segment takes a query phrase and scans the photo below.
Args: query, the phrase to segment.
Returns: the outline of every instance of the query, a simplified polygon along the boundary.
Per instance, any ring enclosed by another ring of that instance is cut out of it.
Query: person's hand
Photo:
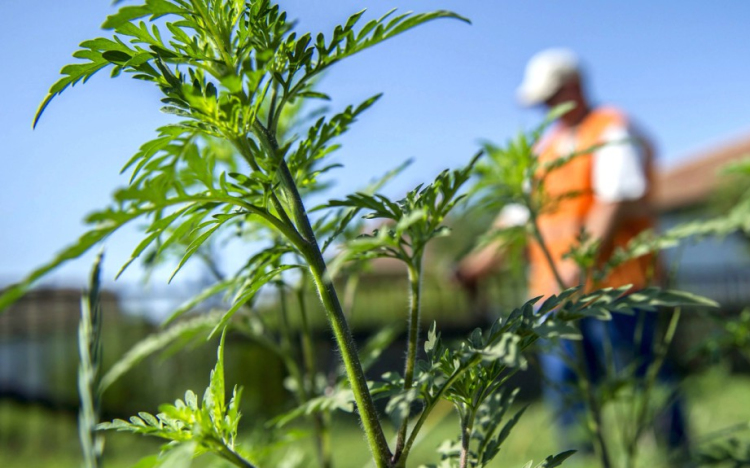
[[[454,276],[461,284],[468,285],[475,285],[483,278],[491,274],[500,261],[497,246],[490,244],[479,250],[473,251],[462,259],[454,270]]]
[[[486,249],[473,252],[462,259],[454,269],[454,279],[460,284],[469,290],[476,289],[480,280],[490,274],[495,263],[494,254],[494,250]]]
[[[581,283],[581,271],[579,266],[573,262],[568,260],[563,262],[560,264],[558,272],[565,288],[569,288],[579,286]]]
[[[453,282],[470,291],[476,290],[479,279],[479,276],[477,272],[469,258],[466,258],[453,267],[451,274],[451,278]]]

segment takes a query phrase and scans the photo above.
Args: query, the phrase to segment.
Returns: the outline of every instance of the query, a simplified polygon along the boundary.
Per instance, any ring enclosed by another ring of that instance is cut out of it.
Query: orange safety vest
[[[578,236],[588,217],[597,204],[593,191],[593,153],[586,153],[575,157],[560,167],[549,172],[544,183],[545,198],[556,200],[550,208],[538,216],[539,228],[553,262],[558,269],[565,262],[574,262],[563,257],[578,241]],[[590,112],[574,131],[575,148],[564,148],[566,132],[556,129],[540,145],[538,152],[539,161],[543,165],[567,155],[572,151],[583,151],[602,143],[604,132],[613,125],[627,126],[628,122],[624,114],[612,108],[599,108]],[[635,290],[647,286],[654,263],[653,257],[647,255],[628,261],[615,268],[605,280],[595,285],[589,283],[588,287],[614,287],[631,284]],[[544,296],[560,290],[549,262],[538,243],[531,239],[528,250],[530,265],[529,292],[531,297]],[[615,249],[626,245],[635,235],[655,225],[652,215],[641,214],[624,220],[615,230],[612,246],[599,254],[599,263],[606,261]],[[653,187],[653,158],[650,146],[642,140],[645,151],[645,172],[647,179],[647,199]]]

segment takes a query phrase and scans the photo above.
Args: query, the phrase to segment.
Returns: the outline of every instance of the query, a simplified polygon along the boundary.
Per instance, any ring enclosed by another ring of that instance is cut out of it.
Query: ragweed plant
[[[542,305],[547,317],[556,319],[555,327],[565,326],[567,338],[575,339],[577,319],[586,318],[610,321],[613,313],[639,315],[641,324],[645,314],[671,309],[675,309],[662,336],[654,342],[650,362],[622,366],[615,363],[611,348],[604,344],[606,376],[596,382],[588,370],[584,349],[579,344],[572,355],[563,352],[556,339],[546,343],[547,353],[554,350],[576,376],[575,401],[583,404],[585,417],[583,427],[603,467],[613,466],[612,445],[619,444],[625,466],[634,466],[637,458],[638,442],[644,430],[653,423],[655,410],[653,389],[675,331],[682,307],[717,307],[713,301],[687,293],[651,287],[630,293],[631,285],[589,291],[613,269],[625,261],[672,247],[690,236],[731,232],[746,222],[739,206],[724,217],[709,221],[682,225],[662,234],[646,231],[605,260],[600,257],[600,241],[583,230],[565,257],[574,260],[582,272],[579,287],[567,290],[551,254],[538,222],[540,215],[555,211],[558,203],[568,197],[577,197],[577,192],[565,193],[551,198],[544,188],[549,176],[575,159],[596,150],[599,146],[579,150],[550,161],[541,162],[535,151],[549,123],[570,109],[567,104],[554,109],[539,127],[528,133],[522,133],[504,146],[485,143],[486,158],[477,167],[478,181],[474,188],[479,195],[479,205],[497,211],[510,204],[520,205],[529,213],[528,221],[515,226],[504,226],[489,233],[482,241],[500,247],[515,246],[529,239],[538,244],[566,299],[553,308]],[[624,403],[628,408],[617,415],[628,414],[617,421],[619,434],[604,434],[603,409],[608,404],[620,405]]]
[[[353,15],[329,35],[294,32],[285,12],[269,1],[207,0],[151,0],[139,5],[123,7],[102,25],[115,35],[83,42],[74,56],[82,61],[62,68],[63,77],[51,87],[35,118],[35,125],[51,100],[72,85],[86,80],[103,68],[110,68],[114,77],[123,73],[154,84],[163,95],[163,110],[182,120],[159,129],[157,138],[149,142],[126,164],[124,170],[132,169],[130,185],[116,192],[113,205],[88,217],[93,228],[70,247],[3,295],[3,305],[19,297],[34,281],[67,260],[81,255],[119,228],[136,219],[147,220],[146,236],[133,252],[135,259],[150,247],[156,258],[187,234],[191,239],[174,271],[173,277],[210,237],[247,223],[258,223],[276,232],[283,241],[274,251],[261,253],[230,279],[213,288],[211,292],[232,291],[233,304],[215,325],[214,332],[221,331],[239,309],[252,300],[259,289],[282,273],[299,265],[275,261],[286,253],[302,258],[319,294],[338,346],[376,466],[386,466],[393,463],[349,328],[301,196],[330,166],[321,165],[335,147],[333,140],[348,129],[357,116],[377,100],[377,96],[318,121],[300,140],[280,140],[279,124],[283,109],[299,100],[327,98],[312,89],[315,79],[337,62],[428,21],[441,18],[464,19],[452,12],[395,15],[393,11],[381,18],[360,24],[364,11]],[[236,172],[203,141],[214,138],[229,143],[239,155],[244,173]]]
[[[86,468],[97,468],[101,466],[104,446],[104,436],[96,431],[96,427],[99,422],[101,394],[99,386],[101,377],[100,370],[102,349],[101,338],[101,324],[102,313],[100,301],[100,278],[102,254],[100,254],[95,261],[90,278],[88,290],[84,292],[81,301],[81,319],[79,323],[78,339],[79,349],[78,388],[80,399],[79,422],[79,438]]]
[[[116,421],[100,427],[157,436],[169,440],[160,457],[147,460],[151,464],[177,464],[208,451],[239,467],[258,466],[238,439],[239,392],[227,403],[223,369],[223,345],[228,326],[253,337],[278,353],[296,382],[300,407],[288,417],[338,409],[357,411],[375,467],[404,467],[427,417],[440,399],[450,401],[457,410],[460,432],[457,456],[448,455],[443,462],[463,468],[485,466],[495,457],[520,413],[499,428],[514,393],[505,388],[507,377],[526,363],[522,353],[540,338],[569,335],[576,330],[568,324],[581,317],[628,310],[633,305],[700,303],[695,297],[651,291],[625,297],[619,289],[580,296],[574,289],[546,301],[536,313],[532,301],[455,347],[444,346],[434,327],[425,345],[426,360],[418,360],[421,269],[425,249],[430,240],[446,234],[445,217],[461,198],[461,190],[478,159],[460,169],[441,173],[432,184],[418,187],[396,202],[370,190],[321,206],[317,221],[310,220],[304,196],[325,186],[322,176],[334,168],[329,155],[338,148],[336,141],[380,96],[323,116],[293,137],[284,123],[284,113],[308,100],[328,98],[313,87],[322,74],[340,61],[424,23],[443,18],[466,20],[452,12],[394,14],[363,22],[364,12],[355,13],[329,34],[298,33],[283,11],[269,0],[147,0],[141,4],[122,7],[103,23],[112,35],[83,42],[74,56],[80,61],[65,67],[39,108],[34,126],[54,97],[106,68],[115,77],[124,74],[154,85],[162,95],[163,111],[174,115],[177,121],[159,128],[155,139],[144,144],[122,169],[131,173],[130,184],[116,191],[111,204],[86,218],[91,228],[78,241],[0,296],[0,308],[17,299],[37,280],[66,261],[84,254],[123,226],[137,220],[144,224],[144,237],[120,272],[142,257],[152,264],[178,256],[172,278],[191,260],[205,258],[223,236],[245,237],[259,232],[268,242],[231,276],[215,271],[218,281],[171,314],[170,323],[206,299],[224,293],[228,306],[216,313],[178,323],[143,342],[102,378],[102,390],[141,358],[186,334],[222,335],[217,364],[201,403],[192,391],[156,416],[145,412],[129,421]],[[377,382],[367,381],[364,368],[388,338],[376,337],[372,353],[357,350],[323,250],[344,238],[348,239],[336,267],[350,261],[389,256],[405,262],[412,299],[408,314],[407,353],[403,375],[393,371]],[[244,311],[252,307],[261,287],[277,286],[284,301],[289,296],[288,271],[298,272],[315,287],[340,354],[345,378],[335,382],[324,396],[318,390],[304,326],[299,350],[284,323],[285,306],[280,300],[279,335],[269,339],[262,317]],[[348,229],[362,210],[386,222],[374,233],[355,238]],[[387,441],[374,397],[389,398],[386,408],[396,422],[397,434],[394,444]],[[570,452],[549,458],[542,466],[557,466]],[[327,466],[330,458],[321,452],[320,465]],[[302,366],[289,356],[303,354]],[[320,429],[320,444],[325,444],[325,429]]]

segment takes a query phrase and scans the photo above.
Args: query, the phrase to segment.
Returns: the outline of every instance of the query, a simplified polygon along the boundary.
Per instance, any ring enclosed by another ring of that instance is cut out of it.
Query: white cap
[[[580,64],[577,55],[568,49],[555,48],[542,51],[534,55],[527,64],[523,81],[516,92],[521,105],[530,106],[541,104],[551,97],[570,79],[580,75]]]

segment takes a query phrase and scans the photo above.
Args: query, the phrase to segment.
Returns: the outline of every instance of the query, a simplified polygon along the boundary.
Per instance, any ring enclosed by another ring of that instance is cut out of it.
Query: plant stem
[[[407,356],[405,366],[404,381],[404,389],[408,389],[412,387],[418,345],[420,322],[421,298],[421,257],[414,260],[414,265],[409,265],[408,272],[408,276],[410,287],[410,303],[409,326],[407,350]]]
[[[222,441],[222,448],[221,452],[222,457],[231,463],[241,468],[258,468],[229,447],[224,443]]]
[[[646,421],[648,410],[648,405],[653,387],[658,374],[664,362],[669,347],[672,343],[681,314],[681,308],[677,307],[672,315],[662,343],[656,350],[656,355],[654,360],[648,369],[645,378],[645,384],[639,412],[635,422],[636,428],[634,435],[627,449],[629,467],[634,467],[637,454],[637,442],[639,437],[646,425]]]
[[[301,283],[296,290],[296,294],[301,316],[301,345],[306,377],[307,375],[306,390],[307,394],[311,395],[315,394],[315,379],[317,372],[315,361],[315,351],[308,319],[305,297],[306,276],[303,272]],[[316,439],[316,445],[320,466],[324,468],[330,468],[332,464],[329,427],[323,415],[319,413],[315,413],[313,417]]]
[[[322,303],[326,312],[344,363],[370,449],[377,468],[390,466],[391,454],[370,393],[367,385],[367,381],[359,358],[353,338],[334,286],[327,272],[327,268],[307,215],[303,202],[291,173],[283,158],[278,158],[278,174],[281,184],[280,189],[284,192],[291,209],[295,226],[303,240],[298,247],[300,253],[307,261]],[[272,158],[277,158],[278,146],[274,136],[267,131],[257,120],[254,127],[261,143]]]
[[[432,397],[423,410],[409,435],[399,459],[394,466],[403,467],[410,451],[422,426],[433,409],[442,396],[464,372],[472,367],[482,360],[480,356],[476,356],[467,362],[453,373],[443,384],[437,392]]]
[[[327,274],[325,263],[316,244],[306,256],[310,265],[311,272],[334,333],[354,395],[369,445],[377,467],[387,467],[390,463],[391,455],[372,399],[351,332],[340,305],[334,286]]]
[[[410,310],[408,327],[407,348],[404,376],[404,391],[408,390],[412,388],[419,336],[421,300],[421,254],[419,258],[415,258],[412,263],[408,264],[408,276],[410,288]],[[398,460],[403,449],[406,438],[409,419],[408,414],[402,423],[398,433],[396,447],[394,453],[394,458]]]
[[[472,407],[465,416],[461,418],[461,448],[459,464],[460,468],[467,468],[469,460],[469,453],[471,437],[475,417],[475,413]]]
[[[552,271],[556,281],[561,291],[565,290],[566,286],[562,278],[559,273],[554,261],[543,237],[539,228],[537,213],[531,208],[529,209],[532,232],[533,235],[543,253],[548,264]]]
[[[596,396],[587,375],[585,363],[585,353],[582,342],[577,342],[578,358],[578,364],[581,377],[579,380],[579,387],[584,396],[584,400],[588,408],[588,426],[594,437],[594,444],[595,450],[601,460],[603,468],[610,468],[611,464],[605,440],[602,432],[601,415],[601,411],[596,400]],[[554,275],[556,281],[561,291],[567,289],[559,273],[549,250],[539,228],[537,215],[536,211],[529,206],[531,226],[533,235],[544,255]]]
[[[602,430],[602,426],[601,409],[598,404],[593,388],[586,372],[585,365],[581,365],[585,362],[584,348],[582,343],[578,343],[578,363],[581,368],[582,377],[579,382],[581,391],[584,395],[588,410],[588,426],[594,437],[594,448],[601,461],[603,468],[611,468],[610,458]]]

